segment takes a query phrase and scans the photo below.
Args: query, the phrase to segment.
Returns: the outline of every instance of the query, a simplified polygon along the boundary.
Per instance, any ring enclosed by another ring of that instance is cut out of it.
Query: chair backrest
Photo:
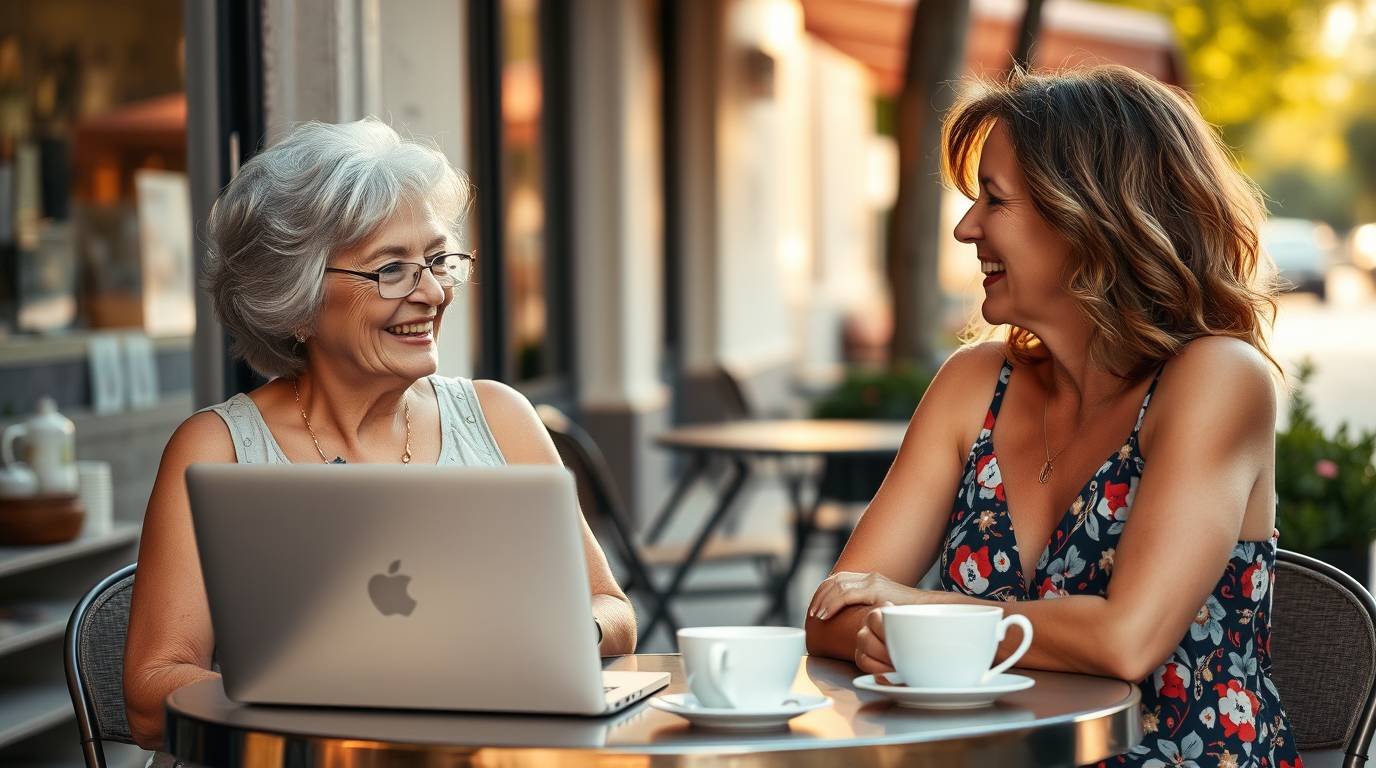
[[[102,741],[133,742],[125,707],[123,691],[123,670],[125,646],[136,564],[130,564],[105,577],[82,598],[73,611],[66,632],[64,656],[68,686],[76,715],[83,750],[88,766],[105,766]]]
[[[1293,738],[1301,751],[1339,748],[1348,755],[1348,766],[1363,763],[1376,725],[1376,602],[1361,583],[1329,564],[1294,552],[1280,549],[1273,597],[1271,647],[1274,677],[1293,730]]]
[[[617,491],[610,469],[602,453],[589,434],[558,409],[547,404],[537,405],[537,412],[550,435],[566,467],[574,474],[581,509],[594,531],[611,533],[617,540],[616,544],[623,558],[639,560],[634,548],[630,519]]]
[[[724,419],[729,420],[749,419],[758,417],[757,412],[747,394],[744,384],[730,369],[724,366],[719,366],[717,370],[717,386],[724,411]]]

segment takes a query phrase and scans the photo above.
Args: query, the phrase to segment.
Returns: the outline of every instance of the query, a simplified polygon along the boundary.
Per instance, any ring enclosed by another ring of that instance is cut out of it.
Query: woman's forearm
[[[873,606],[848,606],[833,618],[822,620],[810,615],[806,620],[805,625],[807,650],[810,655],[824,656],[846,661],[854,661],[857,633],[863,625],[866,616]]]
[[[177,663],[145,671],[126,682],[126,714],[134,741],[145,750],[157,750],[163,748],[165,720],[165,700],[170,693],[184,686],[204,680],[221,677],[217,673],[194,664]]]
[[[913,590],[903,597],[893,596],[894,602],[924,604],[948,603],[998,606],[1007,614],[1018,613],[1029,619],[1034,627],[1032,646],[1017,664],[1022,667],[1108,676],[1133,681],[1143,678],[1160,663],[1152,647],[1162,645],[1150,638],[1152,628],[1131,626],[1141,617],[1116,615],[1116,607],[1106,598],[1095,596],[1072,596],[1056,599],[1009,602],[983,600],[953,592]],[[850,661],[854,659],[858,633],[873,605],[849,605],[827,620],[809,616],[806,625],[808,653]],[[996,660],[1002,660],[1012,654],[1022,642],[1020,631],[1010,630],[997,651]]]
[[[1016,613],[1025,616],[1033,625],[1033,642],[1026,654],[1017,662],[1018,666],[1037,669],[1080,673],[1125,679],[1134,682],[1159,665],[1159,659],[1143,659],[1143,649],[1130,641],[1132,633],[1124,630],[1123,621],[1113,615],[1114,607],[1106,598],[1088,595],[1074,595],[1061,598],[1010,602],[982,600],[957,593],[923,593],[933,603],[941,602],[996,606],[1004,609],[1006,615]],[[998,648],[995,661],[1001,661],[1013,653],[1022,641],[1020,630],[1010,629]]]
[[[637,639],[637,627],[634,609],[627,598],[606,594],[594,594],[593,599],[593,613],[603,635],[598,649],[601,656],[613,656],[634,653]]]
[[[1144,615],[1145,608],[1138,608],[1125,615],[1107,598],[1089,595],[1072,595],[1051,600],[1033,600],[1004,605],[1006,611],[1020,613],[1033,622],[1034,641],[1027,654],[1017,663],[1021,666],[1056,671],[1067,671],[1111,677],[1136,682],[1144,678],[1160,665],[1174,645],[1163,646],[1158,637],[1170,632],[1161,622]],[[1010,632],[1000,646],[998,659],[1004,658],[1017,648],[1020,639],[1017,632]],[[1173,636],[1176,641],[1183,630]]]

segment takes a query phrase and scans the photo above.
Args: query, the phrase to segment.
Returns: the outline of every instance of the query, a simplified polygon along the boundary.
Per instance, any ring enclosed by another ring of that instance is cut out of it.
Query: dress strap
[[[1138,417],[1130,437],[1133,442],[1137,442],[1139,433],[1145,417],[1146,412],[1156,389],[1165,366],[1164,362],[1157,370],[1140,406]]]
[[[989,408],[989,415],[987,427],[991,431],[999,413],[1013,368],[1012,363],[1005,358],[1004,362],[1000,370],[991,402]]]

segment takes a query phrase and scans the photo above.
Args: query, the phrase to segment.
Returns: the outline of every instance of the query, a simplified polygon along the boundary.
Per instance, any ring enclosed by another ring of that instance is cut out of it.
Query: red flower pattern
[[[1184,669],[1179,663],[1167,663],[1160,669],[1160,683],[1159,696],[1176,698],[1183,702],[1186,698],[1184,683],[1180,675],[1179,669]]]
[[[954,581],[963,585],[974,594],[982,594],[987,588],[988,578],[993,571],[987,548],[972,549],[966,545],[961,545],[957,549],[949,568],[949,573]]]

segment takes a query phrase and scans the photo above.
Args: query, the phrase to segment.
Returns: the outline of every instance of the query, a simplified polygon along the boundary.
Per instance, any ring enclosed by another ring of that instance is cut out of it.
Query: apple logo
[[[378,573],[370,579],[368,586],[369,595],[377,610],[383,615],[399,614],[408,617],[416,606],[416,601],[406,593],[411,577],[397,573],[400,567],[401,561],[397,560],[390,564],[387,575]]]

